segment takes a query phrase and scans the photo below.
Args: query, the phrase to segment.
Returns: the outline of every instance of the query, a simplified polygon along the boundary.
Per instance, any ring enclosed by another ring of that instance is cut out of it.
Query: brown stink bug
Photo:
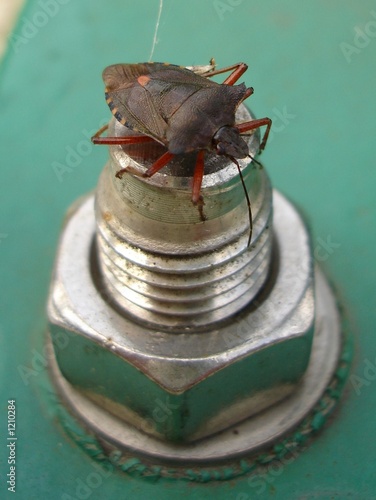
[[[203,200],[200,194],[204,170],[204,156],[207,151],[226,156],[237,165],[244,188],[249,210],[250,226],[249,244],[251,239],[252,229],[252,218],[250,202],[237,159],[249,156],[248,145],[240,135],[264,126],[267,126],[260,145],[260,152],[265,148],[271,125],[271,118],[256,119],[242,123],[235,123],[235,113],[239,105],[253,93],[253,88],[247,88],[244,83],[237,85],[233,85],[247,69],[247,64],[241,63],[217,70],[200,71],[198,66],[192,69],[165,63],[140,63],[138,64],[117,64],[109,66],[103,71],[103,79],[106,86],[105,93],[106,100],[115,118],[123,125],[142,135],[135,135],[123,137],[100,137],[107,127],[100,129],[91,140],[96,144],[120,145],[145,142],[154,140],[165,146],[168,150],[144,172],[144,177],[150,177],[161,169],[176,155],[197,152],[197,156],[192,185],[192,202],[198,206],[203,221],[205,218],[203,212]],[[211,81],[209,77],[229,71],[232,73],[221,84]],[[116,176],[120,178],[127,168],[118,171]]]

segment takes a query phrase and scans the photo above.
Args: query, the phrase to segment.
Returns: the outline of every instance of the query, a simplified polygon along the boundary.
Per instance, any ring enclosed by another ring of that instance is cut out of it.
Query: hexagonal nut
[[[210,331],[185,334],[167,333],[145,328],[120,314],[102,294],[94,244],[95,226],[93,196],[89,196],[70,210],[62,233],[48,303],[49,328],[58,367],[65,380],[83,395],[113,414],[147,433],[169,441],[193,441],[210,435],[237,423],[285,398],[297,388],[309,362],[313,333],[315,309],[314,304],[312,258],[308,233],[302,220],[292,205],[278,193],[274,191],[274,215],[275,247],[274,264],[268,284],[262,295],[240,314]],[[63,332],[69,332],[69,342],[59,342]]]

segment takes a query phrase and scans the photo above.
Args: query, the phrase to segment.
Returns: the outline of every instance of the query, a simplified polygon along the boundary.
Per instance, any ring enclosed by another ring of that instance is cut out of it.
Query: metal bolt
[[[180,331],[193,331],[233,316],[253,299],[264,285],[269,273],[272,247],[272,217],[271,186],[265,170],[249,160],[241,160],[245,182],[249,186],[254,222],[252,248],[247,249],[249,226],[248,213],[243,189],[236,166],[226,158],[211,155],[206,161],[207,174],[203,183],[205,223],[200,220],[199,211],[191,202],[191,177],[195,156],[186,158],[179,157],[160,173],[149,179],[126,173],[120,180],[115,177],[117,171],[127,166],[141,174],[155,157],[155,145],[149,153],[144,145],[142,149],[142,165],[133,160],[120,147],[111,149],[111,158],[100,179],[96,197],[96,210],[98,261],[104,285],[110,298],[117,303],[125,314],[132,315],[136,320],[163,330]],[[255,136],[250,136],[250,148],[254,155],[257,146]],[[242,108],[240,119],[250,118]],[[127,130],[116,122],[112,122],[112,127]],[[110,134],[119,133],[110,129]]]
[[[206,220],[202,223],[196,206],[192,206],[190,180],[192,158],[179,158],[149,180],[136,175],[151,163],[158,150],[145,146],[125,150],[119,146],[111,147],[110,160],[102,174],[96,193],[94,218],[92,195],[79,204],[70,214],[63,231],[49,298],[50,346],[54,346],[56,361],[52,366],[55,380],[70,407],[103,439],[125,449],[131,444],[132,449],[164,459],[201,461],[237,454],[264,444],[298,422],[317,400],[331,375],[338,355],[339,334],[337,313],[324,279],[319,275],[315,300],[313,263],[308,232],[298,213],[286,199],[272,190],[265,170],[252,162],[242,161],[241,166],[252,204],[254,228],[251,246],[247,249],[248,217],[244,196],[236,167],[225,159],[208,156],[202,191]],[[289,422],[267,418],[269,429],[262,426],[263,443],[252,437],[241,444],[235,438],[223,448],[217,433],[248,421],[262,410],[283,418],[290,414]],[[70,342],[61,350],[55,340],[63,329],[70,331]],[[258,134],[249,137],[250,153],[254,156],[258,147]],[[124,175],[121,181],[113,174],[130,165],[135,173]],[[111,134],[126,134],[120,124],[113,122]],[[306,379],[307,373],[314,373],[315,390]],[[249,119],[249,113],[242,106],[239,119]],[[295,416],[286,402],[288,394],[296,410]],[[317,299],[317,290],[328,298],[324,302]],[[200,439],[204,446],[190,445]],[[147,446],[141,436],[149,435]],[[172,442],[183,442],[179,449]],[[278,405],[285,410],[278,415]]]

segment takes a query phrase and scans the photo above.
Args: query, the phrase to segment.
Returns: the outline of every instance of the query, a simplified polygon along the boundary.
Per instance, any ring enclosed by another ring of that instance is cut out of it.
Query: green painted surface
[[[45,359],[40,342],[45,326],[45,304],[56,245],[64,213],[72,201],[94,187],[107,154],[105,149],[90,147],[87,137],[109,117],[100,76],[102,68],[110,63],[148,60],[159,2],[115,0],[106,2],[29,0],[19,22],[8,51],[1,68],[0,97],[1,176],[0,257],[2,290],[0,323],[1,341],[1,498],[11,498],[4,484],[8,470],[5,439],[7,399],[17,399],[17,498],[94,498],[161,498],[234,499],[263,498],[292,499],[335,498],[376,499],[375,459],[376,351],[374,294],[376,267],[374,263],[375,233],[375,169],[376,3],[372,1],[299,1],[195,0],[188,2],[165,0],[154,59],[182,64],[200,64],[215,56],[220,66],[243,60],[251,66],[243,79],[256,90],[248,102],[259,117],[267,115],[274,119],[274,133],[263,158],[274,185],[298,203],[308,217],[313,227],[315,254],[335,284],[349,315],[356,342],[356,359],[346,396],[331,425],[299,456],[269,470],[259,484],[244,477],[233,481],[200,485],[164,480],[153,483],[116,473],[94,477],[94,463],[61,431],[41,394],[45,392]]]

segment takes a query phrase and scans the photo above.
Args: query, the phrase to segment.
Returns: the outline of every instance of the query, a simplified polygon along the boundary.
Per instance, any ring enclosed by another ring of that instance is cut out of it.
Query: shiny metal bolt
[[[249,224],[246,202],[236,166],[217,156],[207,157],[202,191],[206,220],[202,222],[197,208],[191,203],[191,178],[193,157],[179,157],[151,179],[139,176],[160,152],[159,145],[110,148],[110,159],[101,176],[94,200],[92,195],[71,209],[62,234],[49,298],[50,348],[54,347],[55,359],[52,363],[53,377],[67,404],[101,439],[122,450],[129,449],[161,460],[206,461],[237,455],[266,444],[297,424],[317,401],[331,376],[338,356],[339,340],[338,315],[330,292],[321,274],[314,273],[310,239],[303,221],[293,206],[277,192],[273,193],[265,170],[253,161],[240,162],[251,200],[254,225],[251,246],[247,247]],[[255,134],[248,137],[251,156],[257,153],[259,137]],[[69,343],[61,349],[55,339],[65,331],[69,331]],[[110,135],[128,133],[119,123],[111,122]],[[230,430],[235,424],[245,429],[241,443]],[[117,180],[115,172],[129,166],[133,170]],[[242,106],[238,119],[249,119],[249,113]],[[263,410],[267,426],[257,417]]]

